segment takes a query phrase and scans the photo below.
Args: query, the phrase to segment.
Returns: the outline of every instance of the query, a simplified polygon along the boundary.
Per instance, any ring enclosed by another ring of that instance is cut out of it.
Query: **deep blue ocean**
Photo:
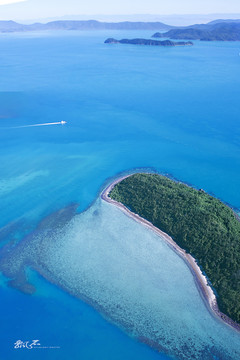
[[[53,360],[114,360],[213,359],[224,360],[240,358],[240,335],[210,314],[199,293],[190,272],[183,262],[168,247],[160,246],[156,236],[99,200],[99,193],[106,184],[121,173],[149,169],[166,174],[213,194],[240,212],[240,105],[240,44],[236,42],[195,42],[193,47],[156,47],[103,44],[107,37],[121,38],[150,37],[152,32],[105,32],[55,32],[16,34],[1,34],[0,41],[0,234],[0,316],[1,322],[0,345],[0,360],[38,359]],[[13,349],[16,340],[31,341],[38,338],[43,347],[59,346],[59,349]],[[159,347],[156,351],[136,339],[147,336],[154,340],[158,331]],[[65,125],[26,127],[30,125],[66,121]],[[157,259],[151,256],[151,249],[160,256],[162,267],[158,268]],[[33,294],[26,294],[26,287],[30,282],[36,290]],[[160,296],[158,278],[168,297]],[[124,316],[129,319],[129,326],[124,325]],[[143,254],[149,254],[146,264]],[[13,279],[10,287],[7,283],[8,279]],[[139,258],[133,257],[139,249]],[[133,292],[134,284],[140,284]],[[150,315],[149,308],[156,309]]]

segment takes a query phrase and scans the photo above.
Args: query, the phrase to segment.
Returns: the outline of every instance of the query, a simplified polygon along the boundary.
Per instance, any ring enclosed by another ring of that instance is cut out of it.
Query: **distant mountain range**
[[[115,23],[111,22],[102,22],[94,20],[78,21],[67,20],[65,21],[57,21],[49,22],[45,24],[40,23],[36,23],[28,25],[20,24],[16,22],[12,21],[0,21],[0,32],[21,32],[32,31],[55,30],[162,30],[160,31],[168,30],[173,28],[173,26],[167,25],[160,22],[127,22],[129,21]]]
[[[161,22],[133,22],[129,21],[119,22],[102,22],[94,20],[62,20],[49,22],[45,24],[41,23],[36,23],[27,25],[18,23],[13,21],[0,21],[0,32],[23,32],[34,31],[57,30],[135,30],[152,30],[158,31],[152,36],[156,38],[167,38],[179,40],[193,40],[212,41],[216,40],[221,41],[240,41],[240,20],[215,20],[205,24],[197,24],[185,27],[176,27],[165,24]]]
[[[232,20],[230,22],[223,20],[217,20],[211,22],[207,24],[198,25],[194,25],[189,27],[172,29],[167,32],[163,33],[162,32],[158,32],[153,35],[154,38],[167,38],[181,40],[190,40],[213,41],[240,41],[240,20]]]

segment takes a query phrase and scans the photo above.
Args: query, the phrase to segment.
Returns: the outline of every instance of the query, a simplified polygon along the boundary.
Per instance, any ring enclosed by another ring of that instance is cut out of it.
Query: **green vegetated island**
[[[109,39],[105,40],[105,43],[110,44],[122,44],[139,45],[158,46],[191,46],[194,44],[193,43],[189,41],[187,42],[176,42],[168,40],[160,41],[155,40],[138,38],[134,39],[127,39],[117,40],[113,38],[108,38]]]
[[[207,24],[198,25],[194,25],[189,27],[172,29],[166,32],[158,32],[153,35],[154,38],[160,38],[181,39],[190,40],[213,41],[240,41],[240,22],[214,22]]]
[[[239,324],[240,320],[240,222],[238,217],[231,208],[202,190],[197,190],[184,184],[156,174],[139,174],[129,176],[118,182],[109,190],[108,198],[123,204],[127,209],[152,223],[156,227],[171,236],[175,242],[193,256],[217,293],[218,309]]]

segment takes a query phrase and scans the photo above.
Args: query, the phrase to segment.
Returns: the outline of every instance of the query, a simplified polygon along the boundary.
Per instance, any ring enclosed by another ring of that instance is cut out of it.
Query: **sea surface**
[[[196,359],[235,360],[240,358],[240,335],[210,313],[187,266],[159,237],[99,198],[100,191],[113,179],[124,173],[149,170],[166,174],[213,194],[240,212],[240,110],[239,105],[240,83],[240,44],[236,42],[194,42],[194,47],[178,47],[174,48],[103,44],[107,37],[121,38],[150,37],[152,32],[102,31],[90,32],[58,32],[1,34],[0,41],[0,253],[0,360],[44,359],[49,360],[131,360]],[[30,343],[37,338],[42,348],[13,348],[17,340]],[[28,127],[29,125],[66,121],[65,125]]]

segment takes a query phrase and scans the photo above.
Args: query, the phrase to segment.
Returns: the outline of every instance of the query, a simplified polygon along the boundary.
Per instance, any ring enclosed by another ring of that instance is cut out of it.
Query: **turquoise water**
[[[119,173],[137,168],[153,168],[160,173],[167,173],[216,195],[236,208],[240,208],[240,194],[237,187],[240,182],[240,138],[239,115],[240,61],[238,43],[210,43],[196,42],[194,47],[168,48],[104,45],[103,41],[109,36],[122,37],[151,36],[150,32],[64,33],[6,34],[1,36],[0,77],[0,159],[1,230],[0,235],[1,256],[0,265],[4,275],[17,280],[14,286],[26,291],[26,280],[21,270],[27,265],[27,279],[37,290],[32,296],[6,286],[6,277],[1,280],[1,305],[3,359],[39,359],[44,355],[47,359],[133,359],[164,359],[169,357],[197,359],[237,359],[236,349],[240,347],[240,336],[211,316],[206,308],[184,263],[150,233],[121,214],[117,214],[99,201],[92,205],[104,184]],[[164,248],[164,264],[156,270],[157,258],[149,258],[145,276],[137,253],[136,234],[144,251],[154,248],[162,260],[160,250]],[[39,350],[13,349],[14,341],[21,339],[26,341],[37,338],[45,346],[60,346],[60,349]],[[145,335],[159,344],[160,354],[134,339]],[[53,126],[16,128],[20,126],[66,120],[66,126]],[[92,307],[69,295],[56,285],[75,295],[88,300],[104,317]],[[135,291],[129,291],[134,283],[138,288],[141,301],[136,306]],[[166,287],[168,296],[163,296],[159,281]],[[125,307],[117,307],[124,299],[128,300]],[[138,284],[142,277],[144,285],[140,292]],[[106,269],[99,260],[106,256]],[[183,278],[181,288],[174,282]],[[125,276],[116,276],[123,267]],[[135,308],[139,310],[138,316],[130,311]],[[146,304],[156,312],[154,317]],[[109,271],[117,273],[109,279]],[[73,215],[79,213],[89,208],[83,215]],[[91,220],[94,210],[96,217]]]

